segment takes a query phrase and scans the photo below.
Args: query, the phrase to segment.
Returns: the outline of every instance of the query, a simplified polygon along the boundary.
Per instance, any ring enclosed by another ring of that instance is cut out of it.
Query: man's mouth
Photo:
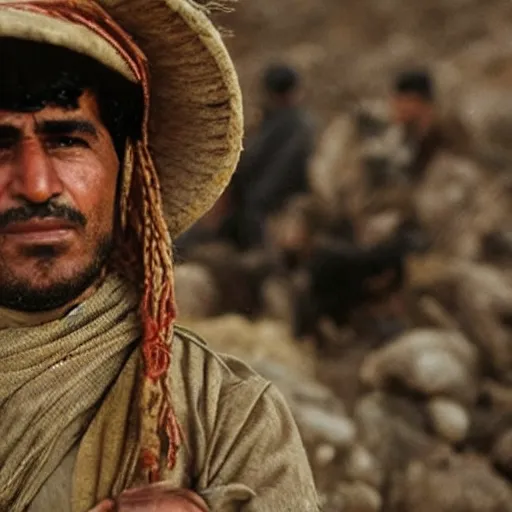
[[[39,219],[35,218],[28,221],[18,222],[14,222],[0,229],[0,236],[12,237],[27,242],[42,243],[46,244],[60,242],[73,235],[73,231],[76,229],[76,225],[68,221],[62,219],[48,218],[43,218]]]

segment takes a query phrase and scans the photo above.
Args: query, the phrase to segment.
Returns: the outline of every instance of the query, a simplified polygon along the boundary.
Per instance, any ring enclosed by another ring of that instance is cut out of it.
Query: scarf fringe
[[[211,14],[215,12],[229,13],[235,10],[234,4],[238,3],[238,0],[189,0],[189,3],[196,8],[206,13],[207,14]]]

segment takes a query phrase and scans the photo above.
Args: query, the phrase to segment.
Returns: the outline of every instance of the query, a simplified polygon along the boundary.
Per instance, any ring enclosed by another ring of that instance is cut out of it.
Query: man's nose
[[[30,203],[44,203],[61,194],[63,190],[62,185],[51,159],[47,153],[42,143],[36,139],[25,139],[20,144],[17,157],[15,173],[12,183],[12,194]]]

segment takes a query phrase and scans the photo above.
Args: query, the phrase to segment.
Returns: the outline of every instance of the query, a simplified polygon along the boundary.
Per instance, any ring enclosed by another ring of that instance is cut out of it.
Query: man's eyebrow
[[[92,122],[85,120],[75,120],[64,120],[44,121],[37,126],[37,132],[41,134],[50,135],[59,135],[77,133],[89,134],[97,138],[98,136],[97,130]]]
[[[21,131],[17,128],[11,125],[7,124],[0,124],[0,138],[3,139],[17,139],[21,136]]]

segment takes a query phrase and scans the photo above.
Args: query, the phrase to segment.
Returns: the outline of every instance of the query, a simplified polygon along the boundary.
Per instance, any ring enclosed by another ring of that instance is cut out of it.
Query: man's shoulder
[[[174,409],[186,441],[184,449],[179,450],[177,467],[182,470],[180,486],[192,486],[207,502],[211,510],[246,509],[264,511],[285,510],[318,510],[313,480],[305,452],[295,424],[284,399],[277,389],[251,369],[248,365],[233,357],[218,354],[209,348],[204,340],[188,329],[180,327],[174,331],[173,361],[170,375]],[[170,482],[175,482],[179,471],[175,468],[164,475]],[[193,474],[193,484],[189,478]]]
[[[287,421],[288,415],[283,399],[275,387],[239,359],[227,355],[215,353],[203,339],[188,329],[180,327],[175,329],[173,344],[172,362],[168,384],[172,394],[174,407],[179,423],[184,426],[191,451],[206,455],[205,447],[223,443],[222,439],[235,437],[247,428],[248,421],[253,429],[258,425],[264,426],[280,421]]]
[[[174,330],[173,351],[173,362],[170,374],[172,381],[181,380],[190,389],[195,388],[199,394],[203,392],[209,394],[238,390],[257,395],[261,394],[269,387],[270,382],[259,375],[246,363],[235,357],[217,352],[208,346],[207,341],[192,331],[182,326],[176,326]]]

